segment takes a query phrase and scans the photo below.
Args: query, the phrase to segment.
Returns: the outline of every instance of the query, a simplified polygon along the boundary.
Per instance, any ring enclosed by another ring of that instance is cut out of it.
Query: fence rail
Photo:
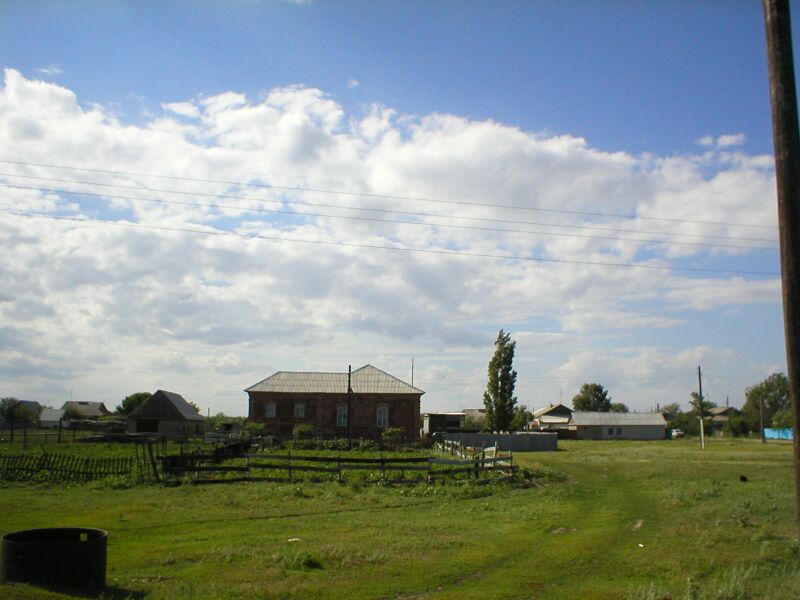
[[[516,468],[511,454],[505,455],[498,453],[488,458],[484,451],[480,456],[464,459],[455,459],[431,457],[400,457],[354,458],[343,456],[320,456],[310,455],[241,453],[222,456],[207,454],[186,454],[159,457],[163,475],[176,481],[187,480],[195,484],[252,481],[291,481],[302,478],[304,474],[326,474],[340,481],[344,479],[347,472],[374,473],[383,482],[401,482],[410,481],[405,475],[413,475],[415,481],[426,480],[430,484],[438,477],[469,473],[477,479],[488,472],[511,474]],[[275,471],[286,476],[264,476],[263,471]],[[219,464],[233,460],[244,461],[244,464],[230,465]],[[221,477],[206,477],[210,474],[217,474]],[[227,474],[236,474],[232,478]]]

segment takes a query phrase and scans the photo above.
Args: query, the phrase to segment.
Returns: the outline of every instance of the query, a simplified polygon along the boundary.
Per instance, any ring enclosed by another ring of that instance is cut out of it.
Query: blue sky
[[[776,251],[693,247],[685,242],[765,247],[776,238],[770,119],[763,16],[758,2],[238,2],[1,2],[0,55],[7,70],[0,106],[6,132],[0,144],[0,162],[6,207],[27,215],[1,215],[11,291],[0,299],[0,326],[8,339],[28,342],[4,345],[0,385],[7,393],[57,404],[70,393],[113,404],[132,390],[173,388],[214,411],[243,412],[242,389],[276,370],[336,370],[369,362],[405,378],[414,354],[427,410],[477,406],[494,335],[501,326],[518,336],[519,400],[535,407],[574,394],[582,381],[604,382],[614,398],[640,410],[671,401],[686,402],[697,363],[707,365],[711,398],[741,404],[745,388],[784,364]],[[385,246],[541,257],[566,262],[537,264],[368,249]],[[394,200],[200,183],[192,179],[250,182],[396,196]],[[332,217],[401,218],[385,209],[442,214],[435,219],[417,215],[415,227]],[[175,199],[211,203],[197,192],[238,196],[223,200],[246,211],[174,204]],[[30,338],[58,339],[77,344],[69,353],[37,345]],[[42,220],[44,214],[105,220],[107,226]],[[101,183],[177,190],[184,194],[98,187]],[[513,228],[539,231],[539,235],[482,231],[463,227]],[[26,179],[21,176],[92,181],[94,186]],[[118,172],[108,173],[37,167],[33,163]],[[103,194],[102,198],[46,191],[68,189]],[[207,230],[207,235],[163,231],[163,227]],[[462,206],[417,201],[416,197],[470,203]],[[620,237],[618,242],[569,237],[576,235]],[[623,263],[647,268],[607,268],[595,263]],[[160,203],[131,201],[131,193],[158,199]],[[284,242],[247,241],[254,233]],[[145,300],[131,304],[126,284]],[[661,242],[635,244],[624,236]],[[275,208],[303,216],[264,213]],[[133,173],[172,176],[166,181]]]
[[[452,113],[475,119],[492,119],[528,130],[579,134],[601,149],[665,153],[687,151],[700,135],[723,131],[743,132],[756,153],[771,151],[763,18],[758,2],[532,2],[318,2],[306,3],[242,1],[174,2],[4,2],[0,50],[8,64],[27,72],[52,64],[64,70],[60,80],[88,101],[121,104],[132,111],[158,102],[235,90],[252,95],[275,86],[299,83],[327,91],[350,110],[371,102],[387,104],[406,114]],[[355,89],[347,88],[351,78],[360,83]]]

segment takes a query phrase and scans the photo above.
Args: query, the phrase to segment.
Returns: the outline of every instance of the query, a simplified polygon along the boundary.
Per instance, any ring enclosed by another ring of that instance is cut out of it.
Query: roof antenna
[[[413,388],[414,382],[414,357],[412,354],[411,363],[411,384]]]

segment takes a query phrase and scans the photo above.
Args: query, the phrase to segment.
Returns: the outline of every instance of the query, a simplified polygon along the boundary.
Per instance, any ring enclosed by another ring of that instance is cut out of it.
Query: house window
[[[389,410],[388,406],[382,405],[377,407],[376,419],[376,423],[377,427],[388,427],[389,423]]]
[[[301,419],[305,418],[305,403],[299,402],[294,404],[294,417],[297,419]]]
[[[276,405],[274,402],[270,402],[265,405],[265,418],[275,418],[276,416]]]
[[[622,428],[617,428],[617,435],[622,435]]]
[[[613,428],[609,428],[608,431],[608,435],[614,435],[614,430]]]
[[[338,427],[346,427],[348,420],[348,411],[347,406],[338,406],[336,416],[336,423]]]

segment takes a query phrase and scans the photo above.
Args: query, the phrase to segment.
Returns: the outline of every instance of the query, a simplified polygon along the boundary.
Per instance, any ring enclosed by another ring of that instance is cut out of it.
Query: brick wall
[[[291,435],[294,424],[307,423],[313,426],[315,436],[327,438],[347,437],[347,426],[337,426],[337,406],[347,406],[347,394],[296,393],[276,392],[249,392],[249,419],[255,422],[264,423],[268,432],[274,435],[287,437]],[[350,407],[350,432],[352,438],[367,438],[374,439],[380,436],[382,429],[377,426],[378,407],[383,405],[388,407],[388,426],[404,428],[407,441],[416,441],[419,436],[419,415],[421,394],[353,394]],[[295,406],[298,402],[304,404],[304,417],[295,417]],[[267,404],[275,404],[275,417],[267,417]]]

